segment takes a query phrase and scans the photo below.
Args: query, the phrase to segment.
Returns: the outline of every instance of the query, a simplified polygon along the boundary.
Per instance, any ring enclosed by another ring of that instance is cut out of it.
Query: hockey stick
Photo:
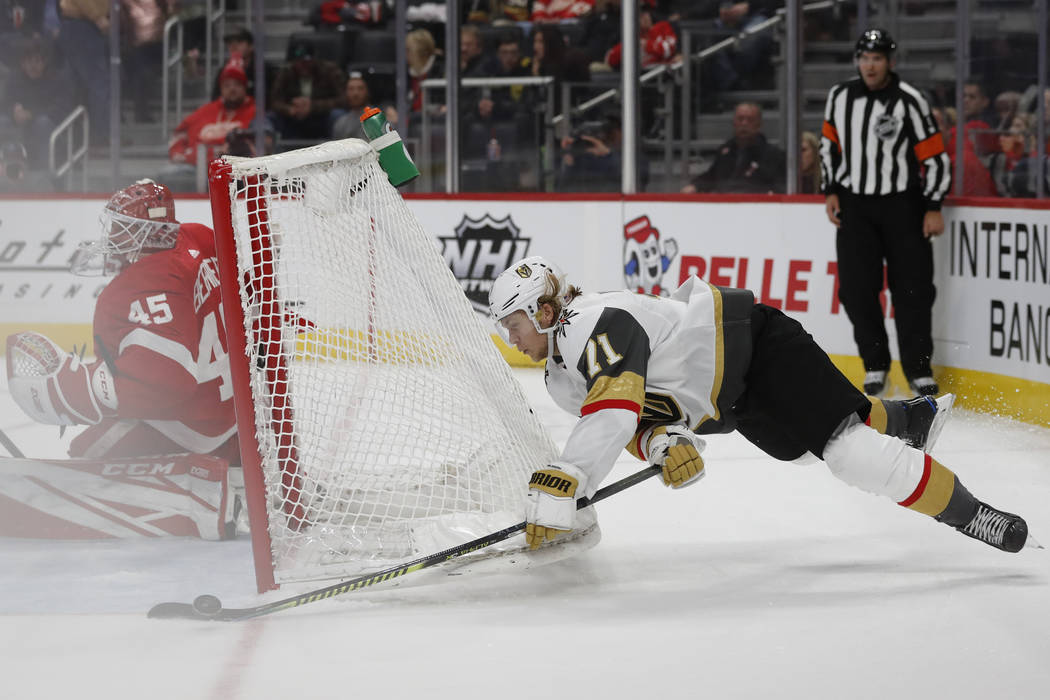
[[[474,552],[509,538],[524,530],[527,523],[522,522],[455,547],[380,571],[281,600],[249,608],[224,608],[218,598],[207,594],[199,596],[191,603],[166,602],[155,605],[148,613],[149,618],[233,621],[248,619],[326,599],[348,592],[383,582],[442,563],[460,556]],[[650,466],[600,489],[589,499],[580,499],[577,507],[582,508],[595,503],[660,473],[662,467]]]
[[[25,455],[21,451],[1,429],[0,432],[0,442],[13,458],[25,458]]]

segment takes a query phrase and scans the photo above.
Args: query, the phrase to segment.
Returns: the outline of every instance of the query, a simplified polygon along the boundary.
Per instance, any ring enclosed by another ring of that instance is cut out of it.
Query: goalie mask
[[[539,322],[540,298],[554,299],[564,308],[571,299],[569,290],[559,269],[540,256],[531,256],[514,263],[496,278],[489,294],[490,313],[503,334],[501,320],[522,309],[540,333],[549,334],[555,330],[557,323],[548,328],[542,328]]]
[[[179,225],[175,218],[175,207],[172,192],[166,187],[146,178],[115,193],[106,204],[100,217],[102,237],[94,241],[83,243],[72,256],[71,269],[75,274],[114,274],[146,254],[173,248],[176,242]]]

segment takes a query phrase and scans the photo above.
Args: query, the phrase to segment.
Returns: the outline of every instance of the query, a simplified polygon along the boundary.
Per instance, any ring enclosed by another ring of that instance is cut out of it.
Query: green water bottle
[[[399,134],[390,126],[381,110],[375,107],[367,107],[360,118],[362,128],[372,147],[378,153],[380,165],[386,173],[391,184],[397,186],[404,184],[419,176],[420,172],[412,160]]]

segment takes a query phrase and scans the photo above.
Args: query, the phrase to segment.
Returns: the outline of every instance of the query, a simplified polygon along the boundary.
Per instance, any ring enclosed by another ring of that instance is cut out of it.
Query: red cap
[[[376,107],[367,107],[363,112],[360,118],[362,122],[375,115],[381,113],[380,109]]]
[[[239,55],[233,55],[220,73],[219,78],[220,82],[229,79],[237,80],[243,84],[247,85],[247,76],[244,67],[243,61]]]

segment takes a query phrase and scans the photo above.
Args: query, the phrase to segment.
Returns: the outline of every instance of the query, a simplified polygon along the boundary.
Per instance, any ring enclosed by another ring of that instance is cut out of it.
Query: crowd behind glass
[[[215,41],[224,58],[211,71],[202,63],[204,24],[193,21],[204,3],[182,0],[121,0],[121,124],[128,127],[158,123],[163,30],[169,16],[188,17],[180,73],[190,95],[193,80],[205,86],[174,120],[169,144],[159,137],[130,144],[167,160],[147,173],[184,192],[198,185],[200,164],[222,153],[255,154],[254,119],[264,119],[266,151],[284,150],[334,138],[362,137],[358,120],[365,107],[376,104],[409,143],[426,176],[409,188],[443,190],[445,105],[443,89],[424,91],[425,80],[443,77],[450,58],[444,50],[446,7],[441,3],[407,0],[405,46],[406,75],[397,81],[393,0],[303,2],[300,25],[283,38],[283,56],[268,56],[254,44],[253,32],[230,21]],[[462,191],[620,191],[622,128],[618,98],[600,99],[618,87],[622,58],[620,0],[461,0],[458,62],[460,78],[552,78],[548,86],[507,81],[461,88],[457,112]],[[642,72],[664,64],[676,70],[641,86],[639,189],[652,192],[786,192],[782,82],[783,25],[770,25],[783,1],[640,0],[638,48]],[[50,168],[49,146],[56,129],[79,104],[90,118],[88,168],[110,159],[109,0],[0,0],[0,193],[69,190]],[[1033,20],[1012,23],[1013,31],[974,29],[969,42],[970,72],[963,77],[962,114],[956,109],[956,79],[909,59],[898,66],[903,77],[926,91],[953,161],[957,126],[964,125],[962,195],[998,197],[1035,197],[1037,164],[1045,165],[1047,146],[1036,143],[1039,97],[1034,2],[986,1],[971,4],[975,12],[993,11]],[[805,81],[800,124],[797,192],[820,192],[818,138],[826,89],[852,74],[852,42],[859,31],[856,2],[823,3],[802,13],[803,73],[821,59],[842,69],[822,86]],[[890,19],[899,26],[950,11],[955,2],[870,3],[869,25]],[[736,45],[691,63],[691,91],[681,90],[682,44],[693,54],[729,36],[754,31]],[[906,31],[897,38],[902,51],[925,44],[935,65],[952,65],[955,47],[914,38]],[[681,114],[683,94],[689,94],[690,142],[684,149],[673,114]],[[263,61],[265,110],[254,104],[257,59]],[[242,17],[247,1],[226,0],[228,17]],[[123,138],[119,152],[129,174],[134,168]],[[1046,91],[1044,114],[1050,115],[1050,91]],[[878,11],[892,4],[892,17]]]

